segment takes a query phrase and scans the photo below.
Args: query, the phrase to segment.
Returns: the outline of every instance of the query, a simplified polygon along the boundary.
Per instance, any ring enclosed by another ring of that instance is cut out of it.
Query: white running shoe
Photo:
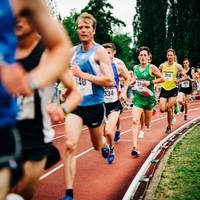
[[[174,118],[173,116],[171,123],[173,126],[175,124],[176,120],[175,116]]]
[[[11,193],[7,195],[6,200],[24,200],[24,198],[23,197],[19,195],[14,193]]]
[[[144,138],[144,132],[141,130],[140,129],[138,136],[138,138]]]

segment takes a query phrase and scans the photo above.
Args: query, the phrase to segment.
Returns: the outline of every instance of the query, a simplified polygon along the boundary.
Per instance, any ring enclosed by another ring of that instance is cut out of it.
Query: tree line
[[[176,51],[178,60],[181,63],[184,57],[188,57],[190,60],[193,67],[200,65],[200,59],[198,53],[200,53],[200,5],[197,0],[136,0],[136,4],[135,9],[136,13],[132,19],[133,29],[133,36],[123,32],[123,28],[127,25],[123,21],[115,17],[112,12],[113,6],[106,0],[90,0],[86,7],[82,9],[80,13],[74,10],[71,10],[70,15],[63,18],[62,19],[56,10],[54,0],[47,0],[49,5],[54,5],[53,9],[51,9],[67,30],[74,45],[78,44],[79,42],[78,36],[76,30],[76,18],[83,12],[87,12],[92,14],[97,20],[97,28],[95,38],[96,41],[101,44],[108,42],[114,42],[117,48],[117,57],[121,58],[130,70],[134,64],[138,63],[137,56],[137,51],[140,46],[147,46],[150,48],[153,55],[153,61],[157,66],[166,59],[166,51],[168,48],[172,48]]]

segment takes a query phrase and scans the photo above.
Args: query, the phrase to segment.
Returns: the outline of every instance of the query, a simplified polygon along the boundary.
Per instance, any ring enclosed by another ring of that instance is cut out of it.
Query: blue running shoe
[[[61,200],[74,200],[74,198],[70,196],[66,196]]]
[[[120,137],[120,131],[117,130],[115,133],[114,141],[116,142],[119,141]]]
[[[113,160],[114,162],[115,156],[114,148],[112,148],[111,147],[110,152],[107,158],[108,164],[112,164]]]
[[[105,160],[108,156],[110,151],[110,149],[107,143],[104,148],[101,149],[101,153],[104,159],[105,157]]]

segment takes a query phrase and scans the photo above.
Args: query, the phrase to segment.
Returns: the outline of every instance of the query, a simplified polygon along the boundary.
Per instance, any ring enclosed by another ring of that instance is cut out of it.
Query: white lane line
[[[41,175],[40,180],[44,179],[45,178],[53,173],[59,169],[63,167],[63,163],[61,164],[50,171],[46,173],[42,176]],[[76,154],[76,158],[78,158],[93,150],[95,148],[92,147],[83,152],[77,155]],[[131,129],[129,129],[127,130],[122,132],[121,135],[123,135],[131,131]],[[167,118],[165,117],[161,117],[163,118],[156,119],[151,122],[154,122],[160,120],[164,118]]]
[[[45,178],[53,173],[59,169],[63,167],[63,164],[60,164],[60,165],[56,167],[50,171],[46,173],[42,176],[41,175],[40,180],[44,179]],[[78,158],[93,150],[94,148],[92,147],[83,152],[77,155],[76,154],[76,158]],[[156,119],[152,120],[152,123],[166,118],[167,117],[163,117]],[[121,135],[128,133],[128,132],[132,130],[130,129],[127,130],[122,132]],[[199,110],[199,108],[195,108],[193,109],[188,110],[191,111]],[[182,113],[177,113],[180,114]],[[126,118],[128,118],[127,116]]]

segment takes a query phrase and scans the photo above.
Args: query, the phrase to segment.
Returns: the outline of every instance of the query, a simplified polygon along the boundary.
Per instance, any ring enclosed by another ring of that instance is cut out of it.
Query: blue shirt
[[[10,5],[8,0],[1,0],[0,3],[0,31],[1,29],[0,36],[0,64],[2,63],[6,63],[10,64],[14,63],[14,57],[16,46],[16,39],[14,31],[14,19]],[[15,124],[16,122],[16,116],[17,108],[16,103],[13,97],[8,93],[0,81],[0,128],[2,128],[6,126]]]
[[[95,60],[94,56],[96,51],[101,45],[100,45],[96,43],[92,48],[87,51],[83,51],[82,49],[82,45],[81,44],[77,46],[75,53],[72,60],[72,64],[78,65],[82,71],[93,75],[101,75],[101,71],[100,66]],[[92,83],[83,79],[75,77],[76,82],[78,87],[79,88],[82,95],[83,95],[83,99],[79,106],[88,106],[100,104],[104,102],[104,88],[101,86]]]

